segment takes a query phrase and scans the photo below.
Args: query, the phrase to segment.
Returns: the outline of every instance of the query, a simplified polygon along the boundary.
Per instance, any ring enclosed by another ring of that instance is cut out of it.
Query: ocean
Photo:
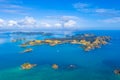
[[[80,45],[66,44],[62,44],[54,46],[52,46],[52,47],[46,44],[37,46],[30,46],[28,47],[33,48],[33,51],[29,53],[21,54],[21,51],[25,50],[19,46],[21,42],[17,42],[15,43],[11,42],[12,39],[17,38],[25,38],[29,40],[39,39],[43,40],[42,39],[54,37],[61,37],[64,35],[60,34],[56,34],[51,36],[31,35],[14,35],[10,33],[0,33],[0,80],[120,80],[120,75],[113,74],[115,69],[120,69],[120,31],[118,30],[91,30],[88,31],[76,31],[70,34],[94,33],[93,34],[100,36],[110,36],[111,38],[109,44],[105,45],[100,48],[86,52],[82,49],[81,50]],[[29,70],[23,70],[21,69],[21,65],[27,62],[37,64],[37,66]],[[52,64],[56,64],[60,67],[56,70],[52,68]],[[73,69],[68,68],[69,66],[70,65],[74,65],[77,66]]]

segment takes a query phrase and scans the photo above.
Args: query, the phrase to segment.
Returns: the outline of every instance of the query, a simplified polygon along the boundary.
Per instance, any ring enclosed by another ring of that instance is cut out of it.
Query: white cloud
[[[25,11],[32,10],[32,8],[29,8],[21,5],[10,3],[9,2],[7,3],[1,4],[0,7],[0,12],[4,13],[17,14],[22,15],[26,15],[29,14]],[[2,1],[4,2],[5,0]]]
[[[16,20],[12,19],[8,20],[4,20],[4,22],[3,21],[1,18],[0,22],[3,23],[4,23],[4,24],[3,28],[12,29],[48,29],[46,30],[51,29],[55,29],[53,30],[58,29],[58,30],[61,29],[68,29],[72,30],[73,28],[73,30],[77,28],[81,28],[82,24],[83,26],[84,21],[78,17],[76,16],[58,16],[60,17],[53,19],[55,18],[46,18],[46,17],[43,19],[44,18],[40,19],[36,19],[32,17],[26,16],[28,17],[26,17],[22,19],[14,19]],[[81,26],[78,25],[81,24]]]
[[[109,11],[105,9],[96,9],[95,12],[99,13],[103,13]]]
[[[71,19],[74,20],[78,20],[80,18],[76,16],[62,16],[61,15],[60,20],[65,22]]]
[[[8,22],[8,26],[17,26],[17,21],[13,20],[9,20]]]
[[[12,14],[16,14],[19,15],[17,14],[22,15],[27,15],[27,13],[25,11],[17,9],[0,9],[0,12]]]
[[[36,20],[32,17],[27,17],[29,16],[26,17],[18,22],[19,25],[35,25],[36,24]]]
[[[111,18],[102,20],[100,21],[107,23],[120,23],[120,17],[115,17]]]
[[[42,22],[41,25],[43,27],[47,27],[48,28],[52,26],[51,24],[44,22]]]
[[[79,8],[80,9],[84,8],[89,7],[89,4],[83,3],[79,3],[81,2],[73,4],[74,8]]]
[[[62,26],[62,24],[60,23],[55,23],[54,26],[58,28],[61,28]]]
[[[4,5],[0,5],[0,7],[1,7],[5,9],[30,9],[32,8],[27,8],[20,5],[11,4],[7,4],[7,7],[4,3]]]
[[[12,13],[18,13],[20,11],[16,10],[4,9],[5,10],[0,10],[1,12]]]
[[[0,19],[0,26],[3,26],[4,24],[4,20],[2,19]]]
[[[65,24],[64,22],[64,27],[71,27],[75,26],[77,22],[73,20],[71,20],[67,21]]]
[[[53,19],[55,18],[45,18],[47,17],[40,19],[36,18],[27,16],[27,17],[22,18],[24,19],[9,19],[11,20],[0,19],[0,29],[6,29],[21,30],[27,30],[25,31],[30,30],[70,30],[74,31],[73,30],[85,29],[89,30],[87,29],[109,29],[108,27],[109,25],[110,29],[114,29],[116,25],[117,26],[119,27],[120,23],[120,17],[115,17],[106,19],[98,20],[100,21],[94,20],[88,20],[75,16],[58,16],[60,17]],[[114,23],[116,24],[111,24]]]
[[[116,17],[120,16],[120,10],[114,9],[108,9],[102,8],[98,8],[93,10],[94,12],[94,13],[105,16],[106,17],[107,16],[112,17]]]
[[[66,16],[47,16],[47,19],[43,21],[42,22],[42,26],[47,27],[45,26],[50,27],[56,29],[62,29],[60,28],[68,29],[68,27],[71,27],[73,29],[72,27],[76,26],[75,27],[76,27],[77,22],[80,21],[81,23],[82,19],[81,21],[80,18],[76,16],[72,16],[68,15],[69,16],[64,15]],[[44,25],[43,26],[43,24],[44,24]],[[76,28],[74,28],[74,29],[75,29]]]
[[[0,24],[1,28],[14,28],[12,29],[16,28],[14,29],[19,28],[34,28],[36,25],[36,21],[37,23],[36,19],[35,19],[32,17],[26,17],[22,19],[11,20],[13,19],[7,20],[0,19]]]
[[[115,17],[116,16],[120,16],[120,10],[119,9],[105,8],[98,7],[95,5],[96,6],[84,3],[75,3],[73,6],[73,7],[82,13],[93,14],[106,16],[110,16]],[[96,9],[96,7],[97,7],[97,8]]]

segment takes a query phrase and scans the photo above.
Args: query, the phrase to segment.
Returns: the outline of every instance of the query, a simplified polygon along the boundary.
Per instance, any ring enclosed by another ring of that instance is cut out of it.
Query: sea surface
[[[25,50],[19,46],[22,42],[18,42],[14,43],[10,41],[13,39],[18,38],[25,38],[29,40],[39,39],[43,40],[42,39],[54,37],[62,37],[65,35],[59,34],[58,34],[50,36],[32,35],[17,35],[9,33],[0,33],[0,80],[120,80],[120,75],[113,74],[115,69],[120,69],[120,31],[118,30],[103,30],[97,31],[93,30],[95,31],[77,31],[70,34],[74,34],[91,33],[98,35],[99,36],[103,35],[106,36],[111,36],[111,42],[110,40],[109,44],[105,45],[100,48],[87,52],[86,52],[82,49],[81,49],[79,45],[65,44],[57,45],[52,47],[48,45],[44,45],[29,47],[34,49],[33,50],[33,51],[29,53],[21,54],[21,51]],[[22,70],[20,66],[21,65],[27,62],[34,64],[37,64],[37,66],[29,70]],[[59,65],[59,69],[55,70],[51,67],[53,63]],[[75,65],[75,68],[72,69],[68,68],[71,65]]]

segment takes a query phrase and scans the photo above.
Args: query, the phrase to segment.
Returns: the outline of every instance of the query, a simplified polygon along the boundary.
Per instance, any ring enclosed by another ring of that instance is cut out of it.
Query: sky
[[[0,29],[21,30],[120,30],[120,0],[0,0]]]

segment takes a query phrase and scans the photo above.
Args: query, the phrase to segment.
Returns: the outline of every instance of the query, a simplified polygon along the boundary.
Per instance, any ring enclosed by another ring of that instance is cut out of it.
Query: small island
[[[25,63],[21,65],[21,68],[27,70],[32,68],[36,66],[36,64]]]
[[[115,74],[120,74],[120,68],[119,70],[117,69],[115,70],[114,71]]]
[[[22,53],[27,53],[33,51],[33,49],[31,48],[27,48],[29,49],[25,49]]]
[[[60,67],[56,64],[53,64],[52,67],[54,69],[58,69]]]

